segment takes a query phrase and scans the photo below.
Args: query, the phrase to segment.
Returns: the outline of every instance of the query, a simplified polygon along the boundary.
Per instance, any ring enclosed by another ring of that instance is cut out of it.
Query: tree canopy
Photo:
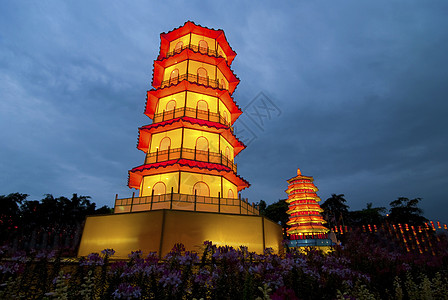
[[[390,202],[391,209],[390,207],[389,214],[387,220],[392,223],[401,224],[422,225],[429,220],[422,216],[423,210],[417,206],[422,199],[421,198],[409,199],[405,197],[399,197],[398,199]]]

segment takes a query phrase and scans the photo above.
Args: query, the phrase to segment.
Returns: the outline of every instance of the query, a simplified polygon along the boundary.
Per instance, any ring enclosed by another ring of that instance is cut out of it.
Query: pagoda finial
[[[298,167],[297,171],[297,175],[300,176],[301,176],[301,171]]]

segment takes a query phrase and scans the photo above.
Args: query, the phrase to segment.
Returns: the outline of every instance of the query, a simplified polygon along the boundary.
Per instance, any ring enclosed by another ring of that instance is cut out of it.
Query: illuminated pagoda
[[[218,245],[240,246],[245,244],[252,251],[262,253],[266,246],[280,252],[282,238],[280,225],[261,216],[256,206],[241,198],[239,192],[250,186],[248,182],[238,175],[234,159],[246,146],[235,136],[232,126],[242,112],[231,96],[240,82],[230,67],[236,55],[228,43],[223,31],[206,28],[188,21],[183,26],[161,35],[160,51],[153,68],[152,89],[147,92],[145,114],[152,120],[151,124],[139,128],[137,148],[146,154],[144,164],[129,170],[128,187],[140,190],[129,198],[120,199],[116,196],[113,215],[87,218],[78,256],[112,247],[118,256],[126,256],[131,250],[157,251],[162,256],[169,252],[175,243],[183,243],[188,250],[197,250],[207,239]]]
[[[234,158],[246,146],[234,136],[232,125],[242,113],[231,96],[240,81],[229,67],[236,54],[228,44],[223,31],[208,29],[187,21],[185,25],[168,33],[161,34],[161,44],[159,58],[154,62],[153,89],[147,92],[147,98],[145,114],[153,120],[152,124],[140,128],[137,148],[146,153],[146,159],[144,164],[129,171],[129,187],[139,189],[139,197],[145,197],[172,194],[191,195],[231,199],[236,199],[239,191],[249,186],[249,183],[237,175]],[[202,206],[203,211],[219,211],[211,206]],[[125,208],[118,204],[117,209]]]
[[[300,169],[297,169],[297,176],[287,180],[289,189],[285,190],[289,197],[285,200],[289,205],[288,214],[290,215],[287,224],[290,228],[286,231],[289,237],[289,247],[321,246],[328,246],[332,245],[331,240],[327,239],[329,230],[322,225],[326,223],[320,213],[323,211],[318,203],[320,200],[316,193],[319,189],[313,184],[314,179],[310,176],[306,176],[302,175]]]

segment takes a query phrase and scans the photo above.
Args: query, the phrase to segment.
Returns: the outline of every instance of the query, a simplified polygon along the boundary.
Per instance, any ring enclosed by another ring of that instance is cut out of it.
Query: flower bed
[[[11,256],[7,255],[5,249],[0,253],[2,257],[0,268],[1,278],[0,299],[171,299],[355,299],[447,299],[448,292],[447,275],[447,253],[445,239],[441,240],[435,255],[428,254],[418,255],[394,251],[391,245],[384,246],[378,241],[373,245],[370,236],[357,236],[346,241],[344,248],[338,246],[330,255],[309,249],[306,254],[292,249],[282,256],[273,254],[268,248],[263,255],[248,252],[247,248],[218,247],[210,242],[205,242],[201,253],[186,252],[181,244],[176,245],[168,255],[160,260],[156,253],[145,254],[140,251],[130,252],[128,260],[113,260],[114,250],[106,249],[100,253],[93,253],[82,259],[64,259],[52,253],[17,253]]]

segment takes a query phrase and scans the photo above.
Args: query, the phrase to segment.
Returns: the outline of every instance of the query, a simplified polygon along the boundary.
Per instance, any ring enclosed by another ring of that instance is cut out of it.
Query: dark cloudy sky
[[[448,182],[448,1],[377,0],[329,1],[216,1],[203,3],[199,1],[96,1],[0,1],[0,194],[18,192],[30,194],[30,199],[41,199],[45,193],[68,196],[74,193],[89,195],[99,205],[113,206],[115,194],[125,198],[133,192],[127,186],[127,170],[143,163],[144,153],[136,149],[138,128],[151,122],[143,113],[146,91],[151,88],[152,66],[157,56],[161,34],[191,20],[203,26],[223,29],[231,46],[238,54],[231,67],[242,81],[234,94],[235,101],[246,111],[235,127],[250,146],[237,157],[238,173],[252,184],[242,195],[254,203],[262,199],[270,203],[285,197],[286,180],[294,176],[298,167],[307,175],[313,176],[323,201],[333,193],[345,195],[351,209],[362,209],[370,201],[375,206],[386,206],[398,197],[421,197],[426,218],[447,222]],[[273,110],[263,111],[263,103],[269,104]]]

